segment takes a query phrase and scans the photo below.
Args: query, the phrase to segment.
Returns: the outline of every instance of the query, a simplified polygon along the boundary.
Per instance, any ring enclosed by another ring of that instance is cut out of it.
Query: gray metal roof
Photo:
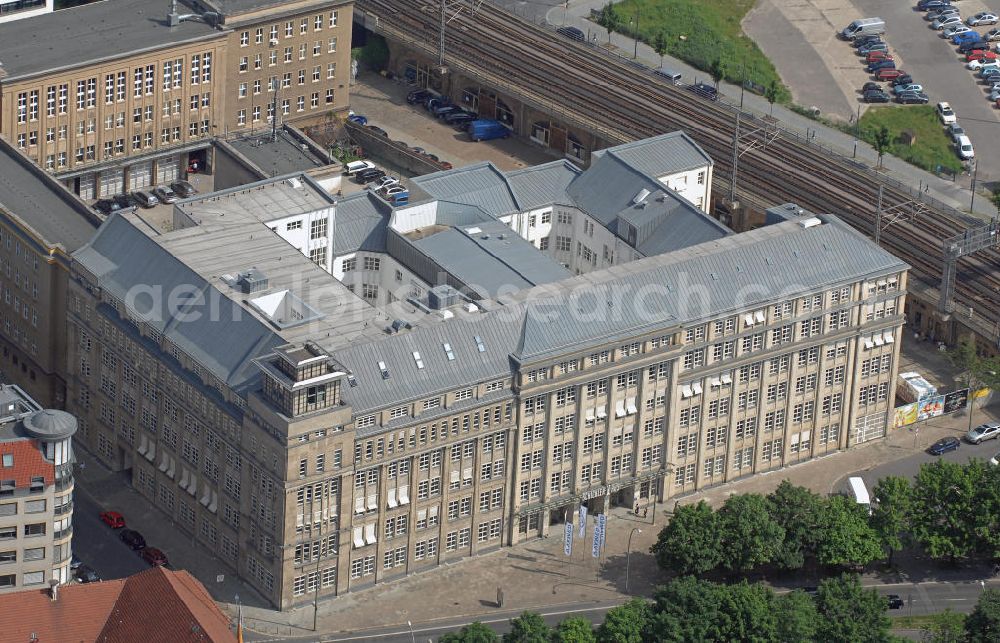
[[[505,175],[490,162],[485,162],[413,178],[412,182],[433,198],[475,206],[495,216],[513,213],[522,210]]]
[[[45,72],[79,67],[103,60],[126,56],[133,57],[143,52],[174,44],[225,37],[224,33],[202,22],[186,20],[175,27],[168,27],[167,16],[169,5],[168,0],[101,0],[89,4],[0,24],[0,59],[7,74],[6,81]]]
[[[568,161],[562,160],[513,171],[506,173],[506,177],[515,195],[518,202],[525,209],[532,209],[556,203],[570,204],[571,202],[566,194],[566,189],[572,180],[581,173],[580,169]]]
[[[487,313],[462,315],[441,323],[367,343],[355,344],[337,351],[332,355],[356,376],[357,387],[345,387],[342,394],[358,415],[387,406],[387,400],[416,400],[474,383],[510,375],[513,367],[508,357],[524,362],[552,358],[649,332],[681,327],[730,313],[744,312],[770,302],[907,268],[907,264],[875,245],[832,216],[821,216],[825,224],[805,229],[796,222],[788,222],[694,246],[670,254],[652,257],[521,291],[503,300],[505,304]],[[457,359],[448,361],[442,343],[449,342]],[[391,377],[383,380],[377,362],[385,362]],[[417,368],[412,352],[418,351],[425,368]],[[481,338],[485,351],[478,352],[475,336]]]
[[[200,0],[200,2],[211,10],[219,12],[226,16],[230,16],[284,5],[296,5],[290,10],[297,11],[309,10],[308,6],[300,6],[307,3],[292,3],[287,0]],[[313,4],[321,8],[330,7],[331,1],[327,0],[321,2],[317,0]],[[191,4],[197,4],[199,0],[183,0]],[[339,4],[346,4],[348,0],[343,0]]]
[[[251,360],[286,342],[262,322],[246,312],[211,284],[120,215],[114,214],[103,224],[92,241],[74,254],[74,258],[99,279],[100,285],[122,301],[133,302],[138,318],[147,322],[234,390],[241,390],[256,378],[258,373]],[[170,303],[193,295],[204,303],[180,306]]]
[[[276,138],[272,139],[269,131],[264,134],[251,137],[247,136],[225,141],[267,176],[274,176],[306,171],[328,165],[328,161],[312,151],[308,146],[304,149],[287,131],[280,130]]]
[[[663,175],[681,172],[713,164],[712,158],[683,131],[676,131],[657,136],[622,144],[611,148],[594,152],[592,156],[599,157],[606,154],[617,157],[626,163],[653,178],[658,178]]]
[[[90,211],[61,185],[11,147],[4,141],[0,140],[0,206],[40,235],[46,244],[52,246],[61,244],[67,252],[73,252],[87,242],[96,231],[99,221],[97,216]]]
[[[374,252],[386,252],[386,236],[389,216],[391,209],[384,201],[366,191],[341,199],[337,204],[334,225],[332,229],[334,254],[341,255],[360,250]]]
[[[567,278],[572,274],[547,255],[542,253],[503,223],[494,220],[471,226],[451,227],[411,241],[418,249],[431,258],[447,272],[485,298],[491,298],[510,289],[520,289]]]
[[[565,190],[578,207],[596,219],[621,238],[628,238],[625,228],[620,222],[627,221],[638,229],[635,248],[645,255],[651,256],[719,238],[731,233],[729,229],[703,212],[674,191],[667,189],[655,179],[613,154],[603,154],[594,159],[590,167],[574,179]],[[639,205],[632,201],[643,189],[648,193]]]

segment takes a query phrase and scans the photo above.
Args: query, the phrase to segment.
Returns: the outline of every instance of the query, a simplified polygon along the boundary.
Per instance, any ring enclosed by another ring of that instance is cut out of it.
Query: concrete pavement
[[[608,34],[607,30],[588,19],[592,10],[599,10],[607,0],[570,0],[568,7],[557,5],[547,10],[543,21],[538,7],[546,3],[524,3],[513,0],[494,0],[496,4],[532,21],[556,26],[569,25],[581,29],[589,41],[612,54],[631,60],[634,51],[638,50],[638,60],[651,68],[659,67],[661,59],[649,45],[639,42],[637,48],[634,39],[618,33]],[[773,116],[790,135],[807,141],[819,149],[852,158],[873,168],[877,165],[877,154],[871,146],[855,140],[854,136],[801,115],[781,105],[773,105]],[[882,160],[885,174],[948,205],[968,212],[973,198],[970,189],[971,176],[963,175],[952,181],[917,168],[895,157],[887,156]],[[720,90],[724,100],[760,117],[771,114],[772,108],[763,96],[741,91],[740,87],[722,82]],[[710,75],[674,58],[664,56],[662,64],[683,74],[683,82],[711,81]],[[997,210],[989,201],[986,194],[981,193],[975,198],[974,211],[979,218],[990,218],[997,215]]]

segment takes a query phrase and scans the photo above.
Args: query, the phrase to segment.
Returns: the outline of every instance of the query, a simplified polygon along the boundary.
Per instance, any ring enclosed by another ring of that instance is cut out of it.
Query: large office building
[[[673,134],[604,150],[585,171],[563,161],[506,173],[486,164],[419,177],[411,182],[409,205],[394,207],[371,191],[337,200],[305,173],[287,175],[177,203],[170,229],[156,230],[131,215],[110,217],[91,242],[74,253],[69,298],[69,408],[80,417],[79,439],[109,466],[129,473],[134,489],[281,609],[386,582],[457,559],[541,536],[583,502],[594,512],[674,497],[883,437],[892,405],[908,267],[834,217],[779,206],[767,227],[736,235],[704,214],[713,163],[688,137]]]
[[[273,118],[290,123],[318,122],[347,107],[352,4],[347,0],[213,0],[174,2],[163,0],[102,0],[89,4],[0,25],[0,135],[84,199],[113,195],[176,179],[191,165],[203,169],[211,165],[211,140],[228,132],[268,127]]]
[[[45,588],[70,582],[70,572],[73,505],[72,438],[77,428],[76,420],[64,411],[44,409],[21,389],[11,385],[0,385],[0,594],[30,588]]]

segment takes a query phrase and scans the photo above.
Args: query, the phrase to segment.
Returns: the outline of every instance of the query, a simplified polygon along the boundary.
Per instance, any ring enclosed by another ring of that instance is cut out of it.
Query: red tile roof
[[[17,487],[30,487],[31,478],[37,476],[44,476],[46,486],[53,484],[55,477],[55,467],[53,463],[46,461],[36,440],[28,438],[0,442],[0,454],[11,454],[15,457],[13,467],[0,467],[0,479],[5,480],[14,479]]]
[[[0,629],[4,641],[29,642],[33,633],[37,643],[90,643],[95,641],[130,643],[233,643],[236,639],[229,627],[229,620],[215,604],[203,586],[186,571],[173,571],[155,567],[128,578],[83,585],[71,585],[58,588],[58,600],[52,601],[47,590],[22,591],[0,596]]]

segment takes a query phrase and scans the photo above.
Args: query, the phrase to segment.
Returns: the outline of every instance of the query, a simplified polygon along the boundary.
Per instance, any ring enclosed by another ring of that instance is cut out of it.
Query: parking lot
[[[836,33],[856,18],[881,17],[886,21],[886,38],[899,67],[911,74],[916,82],[922,84],[932,103],[949,101],[975,147],[980,181],[1000,181],[1000,110],[986,98],[986,88],[973,73],[965,68],[965,59],[957,53],[956,47],[930,28],[922,12],[915,9],[916,0],[855,0],[851,3],[822,0],[812,3],[801,3],[794,0],[763,0],[744,20],[744,27],[772,60],[798,103],[808,106],[815,105],[825,114],[849,121],[856,113],[860,99],[859,88],[871,77],[864,72],[863,63],[848,43],[837,38]],[[998,14],[1000,0],[963,0],[955,3],[963,19],[985,9]],[[811,48],[817,53],[816,59],[803,55],[803,50]],[[984,32],[992,27],[980,27],[977,31]]]
[[[352,87],[351,107],[354,112],[365,115],[369,123],[386,131],[393,140],[404,142],[412,147],[417,146],[458,167],[489,160],[502,170],[510,170],[555,160],[553,156],[544,149],[514,137],[473,143],[467,134],[435,118],[420,106],[408,105],[405,99],[410,88],[406,85],[368,72],[361,72],[358,83]]]

